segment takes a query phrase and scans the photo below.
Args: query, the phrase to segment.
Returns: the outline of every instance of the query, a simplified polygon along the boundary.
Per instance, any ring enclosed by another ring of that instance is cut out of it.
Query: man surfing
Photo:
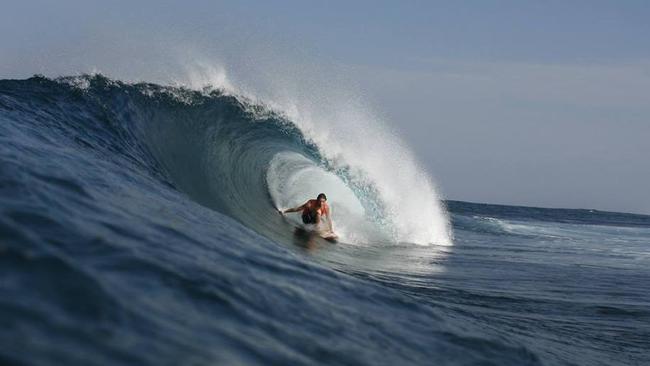
[[[277,210],[281,214],[302,211],[301,217],[304,224],[314,224],[318,227],[325,216],[328,226],[328,231],[321,235],[325,238],[330,238],[334,239],[337,237],[333,231],[330,209],[327,203],[327,198],[324,193],[320,193],[316,199],[312,199],[300,206],[284,210]]]

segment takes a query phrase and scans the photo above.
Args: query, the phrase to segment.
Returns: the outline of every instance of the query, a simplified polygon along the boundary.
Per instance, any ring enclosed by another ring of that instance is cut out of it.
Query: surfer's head
[[[317,197],[318,204],[321,205],[327,201],[327,197],[326,196],[324,193],[320,193]]]

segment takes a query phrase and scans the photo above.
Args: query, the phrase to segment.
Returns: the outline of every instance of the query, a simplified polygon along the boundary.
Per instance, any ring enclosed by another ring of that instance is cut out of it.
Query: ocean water
[[[353,126],[346,134],[329,131],[320,141],[308,125],[262,103],[216,89],[195,90],[144,83],[125,83],[98,75],[54,79],[0,80],[0,365],[650,365],[650,216],[582,210],[515,207],[439,200],[434,187],[405,149],[396,146],[364,153],[362,137],[387,138],[369,126]],[[327,192],[341,240],[335,245],[296,229],[296,216],[281,217],[275,210],[302,203],[321,191]]]

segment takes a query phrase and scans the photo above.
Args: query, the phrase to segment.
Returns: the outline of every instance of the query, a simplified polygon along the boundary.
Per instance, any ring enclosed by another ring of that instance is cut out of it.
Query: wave
[[[447,202],[454,223],[455,245],[443,247],[410,244],[446,244],[446,215],[432,185],[400,143],[360,114],[337,112],[350,118],[345,127],[335,115],[331,124],[286,111],[222,89],[192,89],[143,83],[131,84],[96,75],[55,79],[0,80],[0,235],[0,259],[5,295],[0,301],[6,331],[0,337],[8,346],[0,354],[0,363],[47,363],[56,358],[63,364],[159,364],[171,359],[199,363],[315,364],[325,359],[344,364],[464,364],[493,363],[507,365],[542,364],[649,363],[645,356],[647,307],[649,216]],[[275,206],[291,206],[322,191],[329,195],[336,219],[335,226],[347,242],[373,245],[307,245],[275,211]],[[613,332],[627,335],[613,340],[601,336]],[[287,242],[303,245],[307,251],[296,250]]]
[[[336,125],[318,124],[302,116],[291,118],[290,113],[271,107],[266,103],[219,88],[193,89],[144,83],[124,83],[97,74],[51,79],[36,77],[23,82],[21,92],[34,94],[30,98],[54,99],[60,124],[72,120],[76,126],[96,134],[115,147],[112,151],[138,163],[143,168],[199,203],[232,217],[265,236],[279,240],[288,240],[291,231],[278,215],[276,207],[284,208],[297,205],[321,192],[327,193],[333,213],[335,227],[346,243],[398,242],[451,245],[451,234],[447,215],[430,180],[415,163],[409,152],[378,125],[356,120],[351,115],[343,132],[336,131]],[[88,144],[99,145],[91,139]],[[75,112],[66,114],[66,108]]]

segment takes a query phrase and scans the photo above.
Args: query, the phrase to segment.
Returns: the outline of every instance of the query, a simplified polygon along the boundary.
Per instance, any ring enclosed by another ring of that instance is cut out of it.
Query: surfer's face
[[[320,199],[318,199],[318,203],[319,207],[323,205],[326,201],[326,199],[322,198]]]

